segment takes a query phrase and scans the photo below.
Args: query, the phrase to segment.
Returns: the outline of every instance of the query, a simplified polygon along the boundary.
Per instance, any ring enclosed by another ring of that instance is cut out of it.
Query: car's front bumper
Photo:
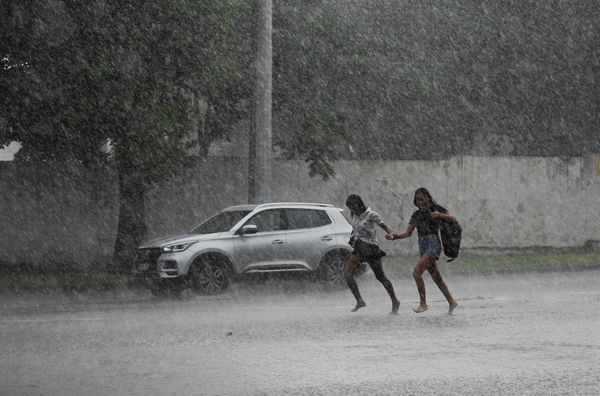
[[[176,278],[180,276],[179,264],[171,254],[163,254],[159,248],[148,248],[144,249],[138,249],[134,263],[134,269],[132,275],[134,279],[143,280],[155,280]]]
[[[142,282],[145,281],[154,281],[164,279],[171,279],[179,277],[179,273],[177,269],[173,270],[145,270],[135,269],[131,275],[134,280]]]

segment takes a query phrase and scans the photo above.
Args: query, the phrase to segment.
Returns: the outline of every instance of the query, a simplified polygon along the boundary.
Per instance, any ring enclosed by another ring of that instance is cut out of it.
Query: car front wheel
[[[221,292],[229,286],[229,274],[225,265],[213,259],[202,259],[193,263],[188,272],[189,281],[193,289],[203,294],[213,294]]]

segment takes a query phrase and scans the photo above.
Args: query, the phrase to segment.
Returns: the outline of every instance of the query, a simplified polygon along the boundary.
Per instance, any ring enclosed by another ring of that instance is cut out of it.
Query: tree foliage
[[[88,2],[80,1],[38,0],[30,2],[4,1],[2,38],[7,47],[3,49],[3,72],[0,81],[7,94],[3,96],[4,141],[12,139],[24,143],[19,157],[34,159],[57,159],[101,157],[103,151],[98,149],[109,141],[149,177],[159,177],[172,162],[177,163],[194,142],[188,135],[199,119],[206,117],[204,125],[207,130],[197,143],[205,148],[217,137],[227,134],[229,126],[247,114],[240,103],[252,94],[243,67],[249,56],[242,58],[247,39],[238,24],[249,22],[242,20],[235,1],[102,1]]]
[[[539,2],[508,0],[467,2],[390,0],[358,1],[312,0],[276,2],[274,49],[276,63],[274,77],[275,111],[274,130],[281,139],[284,152],[293,157],[298,149],[296,142],[309,143],[309,154],[327,158],[380,159],[419,159],[462,154],[507,155],[577,155],[600,150],[600,136],[597,132],[600,98],[597,94],[600,74],[599,32],[600,5],[593,0]],[[336,154],[319,153],[324,144]],[[342,128],[344,133],[335,137],[330,132]],[[308,130],[310,137],[301,136]]]

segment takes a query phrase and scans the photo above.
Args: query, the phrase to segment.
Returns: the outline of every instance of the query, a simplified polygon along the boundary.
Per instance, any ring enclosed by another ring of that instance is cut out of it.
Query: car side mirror
[[[254,234],[258,232],[258,230],[257,226],[252,224],[247,224],[249,225],[245,225],[240,229],[240,233],[241,235]]]

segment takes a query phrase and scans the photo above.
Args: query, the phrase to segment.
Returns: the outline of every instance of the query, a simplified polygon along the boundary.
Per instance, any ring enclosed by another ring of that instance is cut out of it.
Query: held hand
[[[432,211],[431,213],[431,217],[434,219],[440,218],[441,217],[441,213],[437,211]]]
[[[394,240],[395,238],[395,234],[393,233],[387,233],[385,236],[386,239],[390,240]]]

